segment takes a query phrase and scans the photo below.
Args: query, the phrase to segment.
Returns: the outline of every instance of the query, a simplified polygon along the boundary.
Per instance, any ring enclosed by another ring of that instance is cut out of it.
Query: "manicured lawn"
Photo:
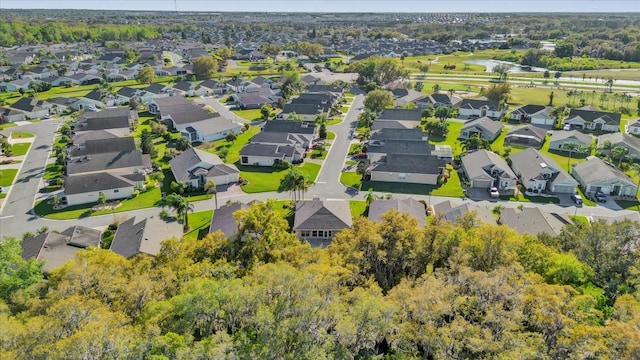
[[[74,206],[70,206],[63,209],[56,210],[45,200],[38,202],[34,208],[37,215],[48,219],[61,220],[77,219],[92,216],[96,216],[129,211],[153,207],[161,200],[161,192],[160,188],[151,188],[140,194],[135,198],[122,200],[120,206],[112,210],[108,210],[92,211],[91,208],[96,204],[86,204]]]
[[[451,145],[452,149],[454,155],[459,154],[462,150],[461,146],[462,144],[458,138],[460,134],[460,130],[464,124],[462,122],[452,121],[448,121],[448,128],[449,130],[445,138],[438,137],[433,135],[429,137],[429,142],[433,144],[444,145]]]
[[[0,199],[2,199],[6,198],[7,194],[5,193],[0,193]]]
[[[552,159],[564,170],[570,172],[572,166],[578,163],[584,162],[588,154],[573,153],[571,159],[569,159],[568,152],[552,150],[554,151],[549,151],[549,146],[550,142],[549,137],[543,146],[540,151],[547,155]]]
[[[239,117],[249,120],[262,120],[262,115],[260,109],[251,109],[247,110],[233,110],[231,111]]]
[[[360,175],[354,172],[345,172],[341,174],[340,180],[344,185],[354,187],[362,191],[366,191],[370,188],[377,192],[382,192],[427,195],[457,197],[465,197],[460,182],[459,177],[456,171],[452,171],[450,179],[444,184],[438,186],[408,183],[388,182],[365,181],[361,181]]]
[[[12,138],[16,139],[19,138],[32,138],[36,136],[32,133],[24,132],[12,132]]]
[[[329,147],[330,146],[326,145],[324,150],[321,151],[317,149],[313,149],[311,152],[310,157],[311,159],[324,160],[326,157],[328,153]]]
[[[632,210],[640,212],[640,201],[636,200],[634,201],[624,200],[620,200],[615,202],[623,208],[628,210]]]
[[[21,156],[26,155],[31,145],[31,143],[17,143],[11,146],[11,150],[13,154],[13,156]]]
[[[341,123],[343,120],[344,119],[343,116],[336,116],[332,118],[328,120],[327,120],[326,124],[327,126],[334,125]]]
[[[504,147],[504,140],[508,131],[510,131],[506,128],[503,128],[502,132],[501,133],[491,144],[491,150],[496,153],[502,156],[503,155]],[[512,147],[512,149],[511,153],[517,152],[520,149],[516,149]]]
[[[361,216],[365,216],[365,212],[367,209],[367,205],[365,201],[354,200],[350,200],[349,203],[352,218],[355,220],[357,218]]]
[[[14,123],[3,123],[5,124],[0,124],[0,130],[2,130],[16,126],[16,124]]]
[[[187,215],[188,217],[189,231],[183,235],[185,238],[194,239],[200,239],[207,235],[208,231],[212,218],[213,214],[213,210],[207,210],[203,211],[191,213]]]
[[[590,224],[588,219],[586,216],[582,216],[580,215],[574,216],[570,215],[569,218],[573,220],[576,223],[580,223],[584,225],[588,225]]]
[[[8,186],[12,185],[17,174],[18,170],[19,169],[4,169],[0,170],[0,186]]]
[[[335,133],[331,131],[327,131],[327,134],[326,139],[329,140],[334,140],[336,138],[336,134]]]
[[[164,175],[164,179],[163,179],[161,187],[161,192],[167,194],[172,193],[171,187],[171,183],[175,181],[175,178],[170,168],[162,170]],[[197,193],[193,194],[183,194],[182,196],[186,198],[189,202],[197,201],[208,200],[213,198],[213,194],[201,193]]]
[[[249,141],[251,137],[260,132],[260,126],[251,126],[248,131],[237,135],[237,139],[232,143],[224,139],[219,140],[212,143],[202,145],[200,148],[208,152],[216,154],[223,148],[227,148],[228,152],[224,163],[233,163],[237,162],[240,158],[239,152]]]
[[[280,185],[280,181],[286,175],[289,170],[285,170],[274,172],[271,167],[237,165],[241,172],[240,176],[249,182],[247,185],[243,185],[242,188],[246,193],[253,193],[273,191],[277,191]],[[303,172],[308,179],[309,182],[314,182],[321,167],[320,165],[312,163],[305,163],[301,166],[295,166],[295,168]]]
[[[54,163],[50,163],[45,167],[45,171],[43,177],[44,180],[48,180],[56,178],[60,178],[63,176],[62,172],[63,168],[62,165],[57,165]]]

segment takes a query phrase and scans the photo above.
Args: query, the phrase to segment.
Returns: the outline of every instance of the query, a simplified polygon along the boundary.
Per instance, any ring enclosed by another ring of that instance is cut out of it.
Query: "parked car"
[[[498,189],[496,187],[492,187],[488,189],[489,194],[491,198],[498,198],[500,194],[499,193]]]
[[[353,158],[356,159],[365,159],[367,158],[367,154],[365,153],[361,153],[354,155]]]
[[[571,129],[570,124],[565,124],[563,128],[564,131],[569,131]]]
[[[573,194],[571,197],[575,204],[579,206],[583,204],[583,202],[582,197],[578,194]]]
[[[595,199],[599,202],[603,203],[607,201],[607,198],[605,194],[601,191],[596,191],[595,194]]]

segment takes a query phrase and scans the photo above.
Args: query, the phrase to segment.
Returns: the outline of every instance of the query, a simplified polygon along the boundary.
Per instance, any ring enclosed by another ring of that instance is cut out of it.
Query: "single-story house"
[[[230,238],[236,235],[239,229],[239,224],[236,220],[233,215],[236,211],[249,209],[249,205],[239,202],[233,202],[223,205],[215,211],[209,229],[210,234],[220,231],[223,233],[226,238]]]
[[[443,106],[441,107],[453,108],[458,106],[463,99],[458,96],[453,95],[451,96],[445,93],[435,93],[414,101],[419,109],[425,109],[429,107],[437,108]]]
[[[328,246],[331,240],[336,234],[352,225],[352,219],[348,202],[341,200],[330,200],[322,201],[318,199],[308,201],[298,201],[296,204],[293,227],[292,229],[301,240],[307,241],[313,246],[319,246],[324,247]]]
[[[195,89],[195,95],[201,96],[204,95],[222,95],[227,93],[228,89],[227,85],[223,83],[216,81],[212,79],[206,79],[199,84]]]
[[[295,162],[302,160],[304,156],[304,149],[296,146],[288,145],[275,145],[251,143],[243,147],[240,152],[240,161],[242,165],[272,166],[276,163],[284,161]]]
[[[487,117],[498,120],[502,118],[505,114],[505,110],[500,109],[498,102],[486,100],[472,99],[464,99],[460,102],[459,111],[459,117],[464,119],[465,118],[476,118]]]
[[[612,145],[614,147],[620,146],[628,149],[629,151],[627,155],[636,160],[640,159],[640,141],[637,137],[619,132],[620,133],[603,134],[598,137],[598,148],[602,147],[605,142],[609,141]]]
[[[556,120],[551,114],[551,107],[540,105],[535,105],[529,104],[517,108],[510,112],[509,116],[509,120],[523,122],[528,122],[535,125],[553,126]]]
[[[27,119],[26,114],[22,111],[17,110],[12,108],[0,107],[0,123],[7,123],[20,121],[24,121]]]
[[[414,183],[430,185],[437,185],[439,177],[440,177],[447,162],[433,155],[422,156],[399,154],[389,154],[378,163],[372,165],[368,171],[371,177],[371,181]]]
[[[525,126],[515,128],[507,133],[504,141],[504,145],[511,145],[533,147],[538,149],[541,148],[545,141],[546,137],[547,130],[530,124]]]
[[[587,157],[587,161],[574,165],[572,172],[573,175],[585,192],[590,192],[601,191],[608,195],[619,196],[636,196],[638,192],[637,184],[627,175],[613,166],[607,164],[602,160],[594,156]]]
[[[131,197],[135,190],[144,190],[145,175],[141,173],[134,173],[121,175],[104,172],[83,175],[65,176],[64,181],[64,193],[67,199],[68,205],[76,205],[94,203],[98,202],[100,193],[104,194],[107,200],[125,199]]]
[[[26,260],[33,259],[44,262],[43,270],[48,273],[52,270],[65,264],[67,261],[75,259],[77,252],[90,247],[100,247],[102,231],[79,225],[74,225],[61,232],[48,231],[37,235],[25,238],[21,243],[22,251],[22,258]]]
[[[173,174],[176,181],[185,183],[194,188],[203,188],[209,180],[213,180],[216,185],[224,185],[238,182],[239,176],[239,171],[235,165],[231,164],[226,164],[216,155],[194,148],[190,148],[172,159],[169,163]]]
[[[499,223],[514,229],[521,234],[527,234],[536,235],[544,233],[553,236],[559,236],[564,226],[573,224],[566,214],[550,213],[545,211],[537,207],[526,207],[521,210],[514,208],[506,208],[501,211]]]
[[[461,157],[461,167],[472,187],[477,188],[489,188],[494,186],[501,190],[516,190],[518,178],[509,166],[506,161],[497,154],[487,150],[481,149]]]
[[[409,197],[404,199],[378,199],[372,202],[369,207],[368,218],[373,221],[381,221],[383,215],[392,210],[402,213],[406,213],[409,217],[414,218],[417,222],[418,226],[422,228],[426,225],[426,211],[425,204]]]
[[[119,224],[110,246],[110,250],[128,259],[142,253],[147,255],[156,256],[160,251],[162,241],[172,238],[181,238],[183,234],[183,225],[177,221],[173,220],[168,221],[158,216],[151,216],[136,223],[135,217],[130,218]]]
[[[640,118],[636,119],[633,119],[628,121],[628,123],[625,127],[627,134],[636,135],[636,136],[640,136]]]
[[[578,182],[574,179],[553,160],[532,147],[510,155],[511,167],[525,188],[529,191],[571,194],[575,193]]]
[[[16,110],[22,111],[28,119],[36,119],[41,118],[49,114],[49,111],[45,108],[43,108],[38,100],[34,98],[30,98],[22,97],[10,107]]]
[[[459,137],[461,139],[467,139],[471,137],[475,134],[478,134],[478,136],[489,141],[494,141],[501,133],[503,125],[500,121],[495,121],[488,117],[482,117],[477,119],[466,122],[461,129]]]
[[[549,140],[549,150],[564,150],[566,144],[571,143],[579,144],[580,148],[577,152],[584,153],[589,151],[593,140],[592,136],[575,130],[566,131],[562,130],[554,130]]]
[[[598,131],[613,132],[620,132],[621,113],[616,113],[606,112],[580,108],[578,109],[571,109],[569,116],[565,119],[564,124],[569,124],[571,129]]]
[[[475,219],[479,222],[477,225],[481,223],[496,225],[496,219],[492,212],[485,207],[479,206],[472,203],[466,202],[456,205],[450,199],[433,206],[434,216],[442,218],[450,222],[457,222],[467,214],[474,213]]]

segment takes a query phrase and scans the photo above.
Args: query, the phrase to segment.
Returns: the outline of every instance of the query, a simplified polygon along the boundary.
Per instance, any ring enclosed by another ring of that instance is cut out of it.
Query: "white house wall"
[[[426,174],[406,173],[402,173],[378,171],[371,171],[371,181],[397,182],[406,183],[412,183],[433,185],[437,185],[438,175]]]
[[[93,203],[97,204],[99,197],[100,192],[104,193],[108,201],[112,200],[128,198],[132,196],[135,189],[133,185],[129,187],[108,190],[98,191],[76,194],[66,195],[67,199],[68,205],[73,205],[88,204]]]

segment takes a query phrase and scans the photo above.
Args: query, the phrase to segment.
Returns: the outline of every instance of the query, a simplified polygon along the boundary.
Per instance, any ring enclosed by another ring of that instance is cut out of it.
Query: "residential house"
[[[501,133],[503,125],[500,121],[495,121],[488,117],[482,117],[477,119],[466,122],[461,129],[459,139],[467,139],[471,137],[476,134],[481,138],[487,140],[491,142],[495,140]]]
[[[199,84],[195,89],[195,95],[199,96],[214,95],[222,95],[228,93],[228,88],[226,84],[217,81],[212,79],[206,79]]]
[[[612,147],[622,147],[628,149],[628,154],[632,159],[636,160],[640,159],[640,139],[634,136],[622,133],[613,133],[609,134],[604,134],[599,136],[597,144],[600,149],[607,141],[611,143]]]
[[[182,95],[183,96],[189,96],[187,97],[195,96],[195,86],[193,83],[186,81],[180,81],[182,82],[178,82],[171,88],[174,90],[174,94],[177,93]]]
[[[400,89],[395,89],[391,91],[394,95],[395,102],[395,106],[400,107],[404,106],[411,103],[415,103],[421,99],[424,98],[424,94],[420,92],[413,90]],[[398,90],[402,90],[399,93]]]
[[[116,103],[120,105],[129,103],[131,99],[136,98],[137,98],[140,92],[140,90],[126,86],[123,87],[117,91],[116,96]]]
[[[322,201],[318,199],[308,201],[298,201],[296,204],[293,227],[292,229],[300,240],[308,241],[313,246],[326,247],[337,233],[351,226],[352,220],[348,202],[340,200],[328,200]]]
[[[96,112],[85,112],[77,118],[76,123],[73,127],[73,131],[75,135],[80,135],[86,132],[105,130],[117,136],[125,136],[129,134],[133,125],[137,120],[137,112],[124,108],[111,108]]]
[[[511,130],[505,135],[504,145],[514,145],[519,146],[532,147],[537,149],[541,148],[545,141],[546,137],[547,130],[533,125],[525,125],[527,126],[518,127]]]
[[[30,87],[30,86],[33,81],[31,79],[25,78],[27,79],[18,79],[11,81],[4,81],[0,82],[0,92],[5,92],[18,91],[22,89],[23,91],[27,91]]]
[[[162,242],[167,239],[174,238],[180,239],[183,234],[183,225],[177,221],[173,220],[168,221],[158,216],[151,216],[136,223],[136,217],[132,217],[119,224],[110,246],[110,250],[128,259],[140,254],[146,254],[152,256],[156,256],[160,251]]]
[[[280,162],[287,161],[292,163],[301,161],[304,156],[304,149],[290,145],[275,145],[251,143],[243,147],[240,152],[240,161],[242,165],[271,166]]]
[[[12,108],[0,107],[0,123],[8,123],[20,121],[24,121],[27,119],[26,114],[22,111],[17,110]]]
[[[48,78],[57,75],[57,72],[51,69],[45,67],[39,66],[34,67],[28,70],[23,74],[23,78],[29,78],[33,80],[40,80]]]
[[[140,93],[141,101],[146,103],[150,103],[152,99],[163,98],[168,97],[172,95],[171,89],[159,83],[152,83]],[[155,109],[149,104],[148,111],[152,114],[156,115]]]
[[[437,108],[442,107],[453,108],[458,106],[462,100],[459,96],[451,95],[451,96],[445,93],[435,93],[414,101],[419,109],[425,109],[429,107]]]
[[[462,170],[473,188],[482,188],[486,189],[492,187],[496,187],[500,190],[511,191],[516,190],[518,178],[509,166],[506,161],[497,154],[487,150],[482,149],[465,155],[461,159]]]
[[[69,85],[73,84],[73,79],[67,76],[54,76],[43,80],[46,82],[50,84],[54,87]]]
[[[144,190],[145,175],[142,173],[124,173],[124,174],[105,172],[91,173],[64,177],[64,194],[67,199],[68,205],[75,205],[97,203],[100,197],[100,193],[104,194],[107,200],[113,200],[131,198],[136,190]]]
[[[573,224],[566,214],[550,213],[545,211],[537,207],[526,207],[521,209],[511,208],[506,208],[501,211],[499,223],[514,229],[521,234],[525,234],[538,235],[544,233],[553,236],[558,236],[566,225]]]
[[[572,169],[572,174],[579,183],[582,189],[586,192],[592,192],[601,191],[606,194],[616,196],[629,196],[636,197],[638,192],[638,185],[627,175],[613,166],[606,163],[602,160],[594,156],[589,156],[586,161],[575,165]]]
[[[249,206],[240,202],[231,202],[222,206],[214,211],[214,215],[209,228],[209,233],[212,234],[221,231],[226,238],[231,238],[238,234],[239,224],[234,217],[233,214],[239,210],[248,210]]]
[[[640,118],[636,119],[633,119],[628,121],[628,123],[625,127],[627,134],[638,136],[640,136]]]
[[[393,210],[398,212],[407,214],[410,217],[416,220],[418,227],[423,228],[426,224],[426,211],[425,204],[409,197],[404,199],[378,199],[370,203],[368,214],[368,219],[374,221],[382,221],[383,215]]]
[[[464,119],[488,117],[497,120],[501,119],[505,115],[505,110],[501,109],[498,102],[486,100],[474,99],[464,99],[460,102],[459,111],[459,117]]]
[[[398,154],[422,156],[426,156],[431,155],[433,146],[428,143],[427,134],[418,128],[408,129],[384,128],[373,133],[367,144],[367,149],[368,157],[373,164],[384,159],[387,154]]]
[[[560,130],[555,130],[552,134],[549,140],[549,150],[564,150],[566,145],[567,144],[576,143],[580,148],[574,152],[580,153],[586,153],[590,152],[591,147],[593,139],[592,136],[575,130],[566,131]]]
[[[250,90],[252,91],[247,90],[241,93],[237,93],[233,95],[236,101],[237,107],[240,109],[258,109],[267,104],[272,106],[276,106],[278,102],[278,98],[270,89],[262,88],[257,88]]]
[[[381,112],[372,124],[372,132],[384,128],[398,128],[411,129],[420,127],[422,117],[421,110],[417,109],[386,109]]]
[[[213,180],[216,185],[224,185],[238,182],[239,176],[239,171],[235,165],[231,164],[226,164],[216,155],[194,148],[190,148],[172,159],[169,163],[173,174],[176,181],[186,183],[193,188],[202,189],[209,180]]]
[[[551,107],[540,105],[535,105],[529,104],[517,108],[510,112],[509,116],[509,120],[513,121],[526,122],[536,125],[553,126],[556,120],[551,114]]]
[[[473,214],[474,218],[477,222],[473,225],[487,224],[496,225],[496,219],[492,212],[485,207],[479,206],[473,203],[466,202],[456,205],[450,199],[433,206],[433,215],[437,217],[441,217],[446,220],[453,223],[458,222],[464,218],[468,214]]]
[[[152,100],[148,105],[149,109],[154,108],[154,112],[159,120],[167,124],[170,129],[178,131],[192,142],[209,142],[224,138],[231,132],[241,133],[241,125],[232,121],[226,119],[218,113],[212,113],[200,106],[182,97],[174,96],[173,97],[157,98]]]
[[[116,103],[113,101],[108,101],[110,100],[103,95],[102,91],[98,89],[94,89],[86,95],[77,99],[79,100],[70,106],[75,110],[81,111],[91,109],[105,108],[108,106],[112,106]]]
[[[511,167],[525,188],[529,191],[536,193],[548,192],[553,193],[574,194],[578,183],[552,159],[533,148],[528,148],[524,150],[510,155]]]
[[[73,106],[79,99],[71,97],[72,98],[62,97],[54,97],[56,98],[51,98],[46,101],[50,106],[49,111],[52,114],[62,114],[73,111]]]
[[[312,122],[317,118],[323,116],[327,116],[322,106],[314,104],[288,103],[284,105],[282,112],[277,115],[278,119],[296,120],[294,118],[298,118],[302,121]]]
[[[11,108],[20,111],[24,113],[27,119],[36,119],[41,118],[49,114],[48,110],[42,107],[38,100],[34,98],[30,98],[22,97],[18,101],[11,105]]]
[[[439,178],[442,174],[446,161],[441,159],[434,155],[421,156],[401,154],[388,154],[377,163],[372,165],[368,170],[372,181],[414,183],[432,185],[437,185]]]
[[[284,133],[293,134],[310,135],[316,138],[318,129],[315,125],[311,123],[295,121],[291,120],[277,120],[275,121],[266,121],[262,127],[262,132]]]
[[[49,273],[54,269],[64,265],[67,261],[75,259],[77,252],[90,247],[100,247],[101,238],[102,232],[85,226],[74,225],[61,232],[48,231],[34,236],[27,237],[21,242],[22,252],[21,257],[26,260],[33,259],[40,261],[44,261],[43,271]]]
[[[564,124],[569,124],[571,129],[598,131],[611,132],[619,132],[620,128],[621,114],[617,113],[606,112],[580,108],[578,109],[571,109],[569,116],[565,119]]]

